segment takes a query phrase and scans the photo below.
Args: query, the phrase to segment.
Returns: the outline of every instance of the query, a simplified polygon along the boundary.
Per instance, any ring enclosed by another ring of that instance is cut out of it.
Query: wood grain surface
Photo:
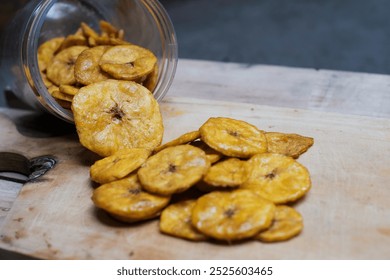
[[[198,99],[172,96],[167,98],[161,105],[165,128],[164,142],[189,131],[196,129],[208,118],[214,116],[224,116],[245,120],[267,131],[294,132],[315,138],[315,144],[308,152],[300,157],[299,161],[307,167],[311,173],[313,185],[307,196],[294,205],[304,217],[304,230],[298,237],[286,242],[267,244],[251,241],[234,244],[203,242],[196,243],[169,237],[158,232],[158,220],[131,225],[116,222],[94,207],[90,199],[91,193],[95,186],[89,179],[89,167],[98,157],[80,146],[74,133],[48,138],[33,138],[20,135],[12,121],[0,114],[0,124],[2,131],[0,138],[0,150],[9,149],[31,157],[49,154],[56,157],[60,163],[37,181],[25,184],[5,219],[0,231],[0,248],[44,259],[390,259],[390,253],[390,197],[390,119],[269,106]]]

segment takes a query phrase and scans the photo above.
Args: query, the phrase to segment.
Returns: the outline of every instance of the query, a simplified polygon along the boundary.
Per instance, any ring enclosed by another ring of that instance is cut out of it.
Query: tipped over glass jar
[[[44,83],[39,71],[37,56],[38,46],[52,38],[69,35],[75,32],[80,26],[81,21],[98,30],[100,21],[105,20],[119,29],[123,29],[125,35],[124,39],[152,51],[157,58],[158,73],[157,78],[157,83],[153,91],[154,96],[159,102],[165,96],[174,78],[178,57],[178,49],[174,27],[164,7],[157,0],[32,0],[22,9],[16,15],[6,29],[2,41],[0,69],[3,90],[10,90],[20,99],[32,108],[46,111],[68,122],[73,122],[73,116],[71,110],[65,109],[52,97]]]

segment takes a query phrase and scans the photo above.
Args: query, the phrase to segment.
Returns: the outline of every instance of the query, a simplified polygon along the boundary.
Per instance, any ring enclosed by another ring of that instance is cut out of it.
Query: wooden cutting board
[[[94,207],[90,199],[94,185],[89,179],[89,166],[98,158],[79,144],[75,134],[51,138],[32,138],[20,135],[11,121],[0,114],[0,151],[9,150],[31,157],[47,154],[55,156],[60,162],[38,181],[24,185],[2,227],[0,247],[44,259],[390,259],[390,120],[293,109],[195,99],[168,98],[161,106],[164,118],[165,130],[164,142],[197,128],[208,118],[214,116],[224,116],[245,120],[267,131],[292,132],[314,137],[315,145],[298,160],[310,170],[313,186],[306,197],[294,205],[303,215],[305,228],[298,237],[286,242],[267,244],[251,241],[231,245],[205,242],[196,243],[170,237],[159,233],[157,220],[131,225],[116,222]]]

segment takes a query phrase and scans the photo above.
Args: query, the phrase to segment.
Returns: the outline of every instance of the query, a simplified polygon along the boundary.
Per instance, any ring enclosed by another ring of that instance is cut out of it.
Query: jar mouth
[[[21,58],[24,72],[31,89],[41,105],[50,113],[67,122],[74,123],[73,115],[71,111],[62,107],[51,95],[44,83],[38,65],[37,53],[39,45],[39,38],[47,15],[54,5],[61,1],[46,0],[42,0],[35,8],[31,15],[29,23],[27,27],[27,35],[23,38]],[[141,0],[136,3],[141,5],[152,17],[158,28],[159,41],[161,41],[161,54],[158,58],[158,76],[156,86],[152,93],[157,101],[161,101],[166,94],[172,83],[176,72],[178,57],[178,50],[176,36],[174,28],[169,16],[163,6],[157,0]],[[87,0],[78,2],[86,2],[91,7]],[[108,20],[103,17],[102,20]]]

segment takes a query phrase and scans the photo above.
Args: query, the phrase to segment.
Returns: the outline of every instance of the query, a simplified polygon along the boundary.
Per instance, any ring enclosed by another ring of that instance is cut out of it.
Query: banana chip
[[[156,63],[152,71],[148,75],[143,83],[143,85],[151,91],[153,91],[155,88],[157,84],[158,80],[158,67],[157,63]]]
[[[88,46],[88,44],[87,40],[82,34],[78,35],[76,35],[70,34],[72,35],[68,35],[62,43],[59,50],[61,51],[70,47],[75,46]]]
[[[138,148],[134,148],[130,149],[126,149],[120,150],[114,154],[97,161],[91,166],[90,171],[90,176],[92,180],[98,183],[102,184],[111,182],[116,180],[121,179],[128,175],[142,165],[150,155],[150,151],[146,149]]]
[[[38,47],[38,52],[37,56],[38,62],[38,66],[41,72],[44,72],[47,68],[53,58],[55,53],[57,52],[61,45],[64,40],[64,37],[57,37],[49,40],[45,42]]]
[[[189,143],[199,138],[200,136],[200,134],[198,130],[196,131],[194,131],[186,133],[177,138],[166,143],[156,148],[154,151],[156,153],[168,147],[170,147],[185,144]]]
[[[201,233],[192,225],[191,220],[192,210],[197,200],[184,200],[170,205],[163,210],[160,217],[160,224],[159,222],[160,231],[166,234],[177,237],[195,241],[202,241],[207,239],[207,236]]]
[[[54,98],[58,100],[58,99],[61,100],[66,101],[71,103],[73,99],[73,96],[71,95],[65,94],[62,92],[58,90],[55,90],[51,92],[51,94]]]
[[[52,60],[51,64],[47,68],[47,76],[52,82],[58,86],[61,85],[72,85],[76,83],[76,80],[74,74],[74,65],[80,53],[89,48],[85,46],[74,46],[63,50],[56,54]]]
[[[134,81],[139,79],[147,75],[152,72],[157,62],[156,56],[150,51],[146,49],[139,46],[133,45],[117,45],[119,46],[114,46],[105,52],[101,58],[99,65],[103,70],[113,77],[117,79]]]
[[[63,93],[64,94],[70,95],[73,96],[77,94],[79,90],[79,88],[74,86],[68,85],[60,85],[59,87],[59,91]]]
[[[229,158],[229,159],[219,162],[210,167],[205,175],[203,179],[206,183],[213,186],[222,187],[237,187],[243,183],[244,183],[247,177],[247,173],[246,162],[236,158]]]
[[[141,167],[138,171],[139,178],[143,186],[147,191],[163,195],[168,195],[185,191],[201,179],[209,167],[210,163],[208,162],[205,154],[202,150],[190,145],[178,145],[180,146],[169,147],[150,157]]]
[[[281,204],[296,201],[307,193],[311,187],[311,182],[309,173],[305,167],[290,157],[279,154],[267,153],[262,154],[257,154],[247,161],[248,171],[249,172],[248,179],[240,187],[250,189],[263,197],[277,204]]]
[[[257,235],[254,238],[264,242],[273,242],[284,241],[292,238],[297,235],[302,231],[303,227],[303,219],[300,213],[291,207],[282,205],[276,207],[275,215],[273,221],[272,225],[266,230],[261,232]]]
[[[153,218],[159,215],[161,211],[170,201],[170,197],[151,194],[143,191],[136,175],[132,175],[132,176],[106,184],[102,185],[94,190],[92,197],[92,200],[97,207],[102,209],[109,213],[110,215],[118,220],[125,222],[134,222]]]
[[[74,73],[76,81],[81,84],[86,85],[106,80],[111,77],[100,69],[99,63],[102,56],[106,50],[110,48],[109,46],[98,46],[86,50],[81,53],[78,57],[75,63]]]
[[[243,158],[247,158],[259,153],[263,153],[267,151],[267,144],[265,134],[254,126],[246,122],[229,118],[217,117],[219,118],[210,118],[200,127],[201,138],[207,145],[225,155],[228,156]]]
[[[190,144],[203,150],[206,154],[206,156],[210,163],[213,164],[219,161],[223,156],[220,152],[218,152],[210,147],[201,140],[197,140],[190,143]]]
[[[158,104],[148,89],[134,82],[111,80],[111,79],[92,84],[81,88],[78,93],[73,99],[72,108],[74,119],[81,144],[92,151],[102,156],[108,156],[113,154],[120,149],[129,148],[142,148],[152,150],[156,147],[161,144],[163,133],[163,125],[162,118]]]
[[[250,190],[238,190],[222,192],[223,191],[215,191],[204,195],[197,200],[192,212],[192,223],[198,230],[206,235],[216,239],[230,241],[243,239],[252,237],[262,230],[266,229],[271,225],[274,215],[275,209],[275,205],[271,202],[257,195]]]
[[[266,136],[268,145],[268,152],[274,153],[278,153],[293,157],[294,158],[298,158],[302,154],[306,152],[314,143],[314,138],[302,136],[298,134],[291,134],[276,132],[266,132]]]

